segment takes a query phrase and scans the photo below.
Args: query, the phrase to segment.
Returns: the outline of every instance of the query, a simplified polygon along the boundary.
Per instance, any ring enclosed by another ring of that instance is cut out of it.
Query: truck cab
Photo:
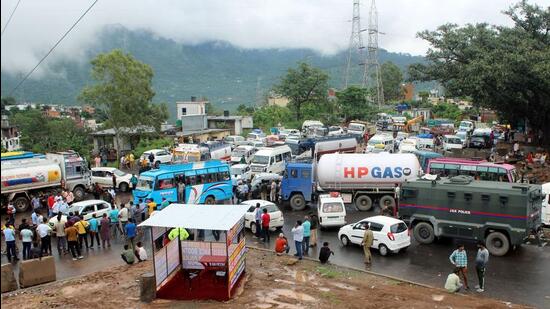
[[[306,206],[307,203],[311,202],[314,198],[312,171],[312,163],[293,163],[287,163],[281,185],[281,199],[290,203],[291,208],[295,210],[303,210]]]

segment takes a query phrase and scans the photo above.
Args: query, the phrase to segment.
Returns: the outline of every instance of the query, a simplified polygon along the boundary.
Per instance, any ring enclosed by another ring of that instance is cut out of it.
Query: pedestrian
[[[120,227],[123,233],[125,234],[125,227],[128,222],[129,218],[129,213],[128,209],[124,203],[121,204],[121,208],[119,211],[119,216],[118,214],[120,225]]]
[[[260,238],[261,234],[261,226],[262,228],[261,222],[261,218],[262,212],[260,208],[260,203],[256,203],[255,216],[255,221],[256,231],[255,236],[256,238]]]
[[[57,246],[58,254],[61,256],[62,253],[65,254],[67,253],[67,241],[65,231],[65,226],[67,222],[67,219],[63,217],[61,213],[58,213],[57,217],[57,221],[54,226],[54,228],[56,232],[57,242]]]
[[[47,223],[47,218],[43,218],[43,219],[42,223],[38,225],[37,229],[37,233],[40,238],[41,247],[42,253],[46,252],[46,255],[52,255],[51,242],[51,234],[52,230],[51,228]]]
[[[270,240],[270,231],[269,233],[270,225],[270,219],[271,219],[269,214],[267,208],[263,208],[263,213],[261,217],[263,240],[265,242],[269,242]]]
[[[276,198],[277,204],[280,200],[281,194],[281,181],[277,181]]]
[[[132,176],[130,180],[131,186],[132,186],[132,190],[135,190],[137,186],[138,182],[138,178],[134,175],[136,174],[132,174]]]
[[[112,177],[112,186],[113,190],[115,190],[116,192],[117,186],[117,178],[115,174],[113,172]]]
[[[76,227],[71,223],[69,221],[68,225],[70,225],[65,229],[65,233],[67,238],[68,244],[69,249],[73,258],[73,261],[76,261],[78,259],[82,259],[83,257],[80,250],[78,243],[78,231]]]
[[[132,248],[136,247],[135,246],[134,240],[136,236],[136,225],[133,221],[133,219],[129,219],[129,220],[125,226],[125,232],[127,243],[130,243]]]
[[[148,212],[148,216],[150,217],[153,212],[156,211],[157,205],[155,201],[151,198],[147,204]]]
[[[99,233],[99,222],[95,213],[93,215],[92,213],[92,218],[88,221],[89,223],[90,244],[90,249],[94,249],[94,237],[96,241],[98,248],[100,248]]]
[[[86,221],[82,215],[79,216],[80,220],[73,225],[77,228],[78,234],[78,239],[79,247],[82,251],[83,247],[84,242],[88,251],[89,247],[89,246],[87,234],[87,230],[89,227],[89,222]]]
[[[469,288],[467,280],[467,254],[464,248],[464,244],[459,244],[457,247],[449,257],[449,259],[453,265],[459,269],[462,275],[464,283],[465,290],[469,290]]]
[[[329,243],[324,241],[323,246],[320,250],[319,257],[320,262],[323,264],[327,263],[331,254],[334,255],[334,253],[329,247]]]
[[[451,274],[449,274],[446,280],[445,287],[446,290],[451,293],[455,293],[459,292],[462,287],[459,276],[458,276],[461,271],[458,267],[456,268],[455,268]]]
[[[124,249],[121,254],[121,258],[128,264],[130,265],[134,263],[135,259],[133,250],[131,250],[127,244],[125,246],[124,244]]]
[[[130,153],[128,156],[129,168],[132,169],[134,168],[135,157],[133,153]]]
[[[108,198],[110,198],[110,203],[113,204],[116,202],[116,190],[114,188],[110,188],[106,191],[109,193]]]
[[[308,256],[309,252],[309,247],[311,231],[311,224],[309,220],[309,216],[306,215],[304,218],[304,221],[302,225],[303,229],[303,243],[302,241],[303,249],[303,254]]]
[[[72,191],[68,191],[65,199],[67,205],[72,205],[72,202],[73,204],[75,198],[73,193]]]
[[[148,258],[147,253],[142,244],[142,242],[137,242],[136,248],[134,253],[138,260],[138,262],[142,262],[147,260]]]
[[[106,213],[104,213],[100,222],[100,234],[102,242],[102,248],[106,248],[105,244],[107,243],[109,247],[111,246],[110,241],[111,232],[110,229],[111,228],[110,219],[108,218]]]
[[[147,205],[144,201],[144,200],[140,198],[139,200],[139,204],[138,208],[141,219],[141,222],[145,221],[146,216],[147,212]]]
[[[133,222],[137,224],[139,221],[139,213],[137,207],[138,206],[134,204],[133,201],[130,201],[128,206],[129,218],[133,219]]]
[[[6,208],[7,215],[8,215],[9,222],[12,226],[13,225],[15,224],[15,219],[16,209],[10,200]]]
[[[161,207],[160,209],[162,210],[163,209],[170,205],[170,203],[166,198],[162,198]]]
[[[153,165],[155,158],[154,154],[151,151],[148,156],[149,164],[152,168],[153,166]]]
[[[94,160],[95,164],[96,169],[97,167],[101,167],[101,159],[99,155],[97,155]]]
[[[20,231],[20,238],[22,242],[23,251],[22,256],[23,260],[27,260],[30,256],[31,251],[32,241],[34,237],[34,233],[28,225],[23,227]]]
[[[119,231],[121,235],[122,233],[121,229],[120,231],[119,220],[119,210],[115,207],[117,206],[113,204],[111,207],[112,208],[109,213],[110,222],[111,228],[113,235],[113,239],[117,239],[117,231]]]
[[[31,201],[32,207],[33,205],[33,210],[37,210],[41,208],[41,203],[40,199],[38,195],[34,195]]]
[[[485,282],[485,274],[486,266],[488,262],[489,258],[489,253],[485,245],[481,240],[477,245],[478,249],[476,256],[475,262],[476,264],[476,272],[478,277],[479,285],[476,286],[476,291],[479,292],[484,292]]]
[[[513,145],[513,150],[515,156],[516,154],[516,157],[519,153],[519,144],[516,140]]]
[[[21,232],[22,230],[27,228],[29,229],[32,227],[27,223],[27,219],[25,218],[24,217],[21,221],[21,223],[18,228],[18,231]]]
[[[31,221],[33,226],[36,227],[37,227],[39,223],[38,218],[39,220],[40,213],[38,209],[34,209],[32,214],[31,215]]]
[[[290,249],[290,246],[288,245],[288,241],[286,237],[285,237],[283,233],[280,233],[278,237],[275,242],[275,251],[278,256],[282,255],[284,251],[287,255]]]
[[[93,191],[94,195],[94,198],[97,200],[101,198],[103,194],[103,190],[102,189],[97,182],[96,184],[95,182]]]
[[[263,180],[260,186],[260,191],[262,201],[263,200],[267,200],[267,191],[268,193],[267,182]]]
[[[318,219],[317,215],[311,213],[309,221],[311,225],[310,226],[310,239],[309,241],[310,245],[308,246],[312,247],[316,247],[317,243],[317,235],[318,223]]]
[[[296,250],[296,254],[293,256],[297,256],[299,260],[302,260],[302,243],[304,235],[304,229],[303,231],[302,221],[298,220],[295,226],[291,230],[293,234],[293,239],[295,243]]]
[[[276,202],[276,198],[277,186],[275,182],[276,181],[272,181],[270,187],[270,201],[272,202]]]
[[[372,255],[371,257],[370,247],[371,247],[373,243],[374,237],[372,230],[370,230],[369,223],[365,222],[363,225],[365,229],[365,231],[363,239],[361,244],[363,247],[365,257],[364,258],[364,263],[368,265],[370,265],[372,261]]]
[[[8,223],[4,228],[3,231],[4,238],[6,243],[6,254],[9,262],[16,261],[20,260],[17,256],[16,248],[15,231],[13,225]]]
[[[55,195],[53,192],[48,196],[47,203],[48,209],[54,208],[53,207],[53,206],[55,202]]]

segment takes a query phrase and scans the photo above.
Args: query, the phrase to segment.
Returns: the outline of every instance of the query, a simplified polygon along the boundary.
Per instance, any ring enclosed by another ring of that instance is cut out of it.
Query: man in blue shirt
[[[311,224],[309,220],[309,216],[306,215],[304,221],[302,225],[303,229],[303,239],[302,243],[303,249],[303,254],[305,254],[307,255],[309,251],[309,243],[311,232],[311,228],[310,230]]]
[[[6,244],[7,257],[9,262],[12,262],[12,256],[16,262],[18,259],[16,251],[15,236],[15,231],[13,225],[7,223],[3,231],[4,236]],[[5,220],[9,222],[9,219]]]
[[[134,240],[136,236],[136,224],[135,224],[133,219],[130,218],[125,226],[125,230],[127,239],[127,242],[130,242],[133,248],[135,247]]]
[[[100,245],[99,236],[99,221],[97,218],[95,212],[93,215],[92,213],[92,218],[88,221],[89,223],[89,232],[91,240],[90,250],[91,249],[93,249],[94,245],[94,237],[97,243],[99,249]]]
[[[118,230],[121,234],[123,233],[119,225],[119,211],[114,204],[110,207],[112,208],[109,213],[109,216],[111,224],[111,229],[113,232],[114,238],[118,237],[117,236],[117,232]]]

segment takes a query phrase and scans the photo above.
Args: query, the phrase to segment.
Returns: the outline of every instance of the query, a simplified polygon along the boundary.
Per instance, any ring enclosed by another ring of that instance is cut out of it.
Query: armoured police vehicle
[[[541,229],[541,217],[542,195],[540,185],[519,184],[503,182],[475,181],[469,176],[455,176],[457,177],[432,180],[419,179],[402,183],[401,199],[399,205],[399,215],[407,224],[413,228],[413,235],[418,242],[424,244],[432,243],[436,237],[449,237],[484,241],[490,253],[496,256],[503,256],[513,247],[521,244],[532,234],[538,233]]]

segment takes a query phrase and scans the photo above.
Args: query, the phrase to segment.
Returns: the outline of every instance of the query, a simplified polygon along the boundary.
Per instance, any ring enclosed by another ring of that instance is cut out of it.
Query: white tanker
[[[407,180],[417,179],[422,170],[417,158],[414,154],[401,154],[377,153],[375,154],[327,154],[321,157],[315,168],[316,174],[316,180],[318,188],[324,191],[339,191],[347,202],[353,202],[359,210],[371,210],[374,200],[378,200],[381,207],[386,205],[396,207],[396,186]]]

